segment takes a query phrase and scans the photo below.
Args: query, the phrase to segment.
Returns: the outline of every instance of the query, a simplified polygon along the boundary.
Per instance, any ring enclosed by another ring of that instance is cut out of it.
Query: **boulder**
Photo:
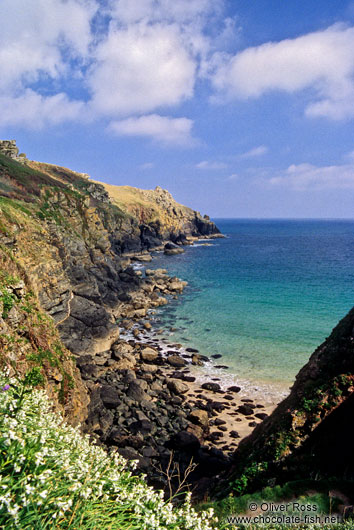
[[[263,420],[268,417],[268,414],[264,413],[256,413],[255,416],[256,417],[259,419]]]
[[[252,407],[246,404],[242,405],[240,405],[237,410],[240,413],[246,416],[248,416],[253,415],[254,411]]]
[[[187,282],[184,282],[175,280],[168,283],[168,289],[171,291],[182,292],[184,288],[187,284]]]
[[[222,389],[221,388],[219,384],[214,382],[205,382],[207,383],[203,383],[201,386],[202,389],[209,390],[215,392],[216,392]]]
[[[113,356],[116,361],[113,367],[117,370],[134,370],[135,366],[136,366],[136,361],[135,356],[129,353],[127,353],[121,354],[117,352],[113,352]]]
[[[148,398],[141,384],[142,383],[137,380],[133,380],[129,385],[127,392],[127,396],[133,400],[136,401],[140,402]]]
[[[182,382],[178,380],[170,380],[167,385],[170,391],[177,395],[186,393],[188,391],[189,387],[185,384]]]
[[[128,353],[132,353],[134,349],[132,345],[126,342],[120,341],[122,342],[117,342],[113,344],[111,348],[112,352],[112,357],[120,359],[119,355],[122,354]],[[126,321],[126,329],[130,329],[133,325],[134,324],[130,321]],[[118,355],[118,357],[114,356]]]
[[[167,359],[167,361],[171,366],[180,368],[184,367],[187,363],[187,361],[178,355],[170,355]]]
[[[179,247],[178,245],[170,241],[171,242],[167,242],[164,247],[165,250],[169,250],[178,249]]]
[[[204,429],[199,425],[192,423],[190,423],[187,428],[187,432],[194,435],[197,439],[201,441],[204,439],[205,429]]]
[[[188,420],[195,424],[201,426],[206,431],[209,427],[209,419],[207,411],[196,409],[191,411],[190,415],[188,416]]]
[[[194,453],[198,451],[200,447],[200,443],[198,439],[195,435],[184,430],[176,434],[171,440],[169,444],[172,448],[174,448]]]
[[[106,408],[113,409],[117,407],[120,404],[121,400],[115,388],[107,385],[105,385],[101,387],[100,392],[100,396],[103,403]]]
[[[142,372],[153,374],[157,372],[158,368],[158,366],[157,365],[149,364],[144,364],[144,363],[139,366],[141,367],[139,367]]]
[[[228,391],[229,391],[237,393],[241,391],[241,387],[237,386],[230,386],[232,387],[228,387],[227,390]]]
[[[193,365],[199,366],[203,366],[204,364],[200,357],[201,356],[197,354],[193,354],[191,360]]]
[[[148,420],[140,420],[133,422],[130,426],[131,431],[134,433],[139,433],[146,434],[152,432],[156,430],[155,426]]]
[[[158,356],[158,352],[152,348],[148,347],[142,350],[140,356],[141,354],[141,359],[144,361],[150,362],[154,362],[157,358]]]
[[[137,255],[132,257],[132,258],[134,261],[147,262],[151,262],[152,260],[152,256],[149,254],[140,254],[142,255]]]
[[[170,249],[170,245],[173,245],[173,243],[168,243],[166,246],[165,244],[164,253],[166,255],[174,255],[184,253],[184,249],[181,248],[176,245]],[[168,249],[167,247],[166,249],[167,245],[169,245]]]

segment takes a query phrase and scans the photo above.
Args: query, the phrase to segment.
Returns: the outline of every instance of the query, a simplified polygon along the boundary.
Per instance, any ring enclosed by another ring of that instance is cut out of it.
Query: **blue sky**
[[[1,30],[0,39],[0,138],[14,138],[29,158],[58,164],[89,174],[95,179],[149,189],[159,185],[171,191],[177,200],[213,217],[353,217],[354,177],[354,1],[324,0],[129,0],[2,0],[0,7]]]

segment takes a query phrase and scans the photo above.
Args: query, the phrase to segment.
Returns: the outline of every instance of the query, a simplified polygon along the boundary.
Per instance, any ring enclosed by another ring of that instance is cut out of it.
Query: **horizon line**
[[[272,220],[274,221],[279,220],[284,220],[291,221],[289,220],[298,221],[354,221],[354,217],[222,217],[208,216],[213,220]]]

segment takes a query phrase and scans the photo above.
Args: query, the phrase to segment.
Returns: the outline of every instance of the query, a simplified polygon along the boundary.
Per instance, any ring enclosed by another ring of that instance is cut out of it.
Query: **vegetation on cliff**
[[[85,418],[88,400],[79,372],[72,360],[72,355],[62,344],[57,330],[52,319],[41,310],[37,298],[32,289],[26,273],[14,256],[7,252],[0,252],[0,368],[9,367],[11,372],[19,377],[34,378],[45,387],[57,410],[61,411],[69,418],[72,423],[77,423]]]
[[[352,457],[351,444],[345,440],[352,439],[352,427],[348,419],[353,412],[354,380],[354,308],[344,319],[339,323],[325,342],[315,350],[309,361],[301,370],[289,395],[261,425],[257,427],[251,435],[241,443],[235,457],[235,465],[230,477],[230,487],[235,492],[241,492],[265,485],[274,476],[278,484],[285,480],[312,477],[318,479],[332,477],[353,479],[354,463]]]

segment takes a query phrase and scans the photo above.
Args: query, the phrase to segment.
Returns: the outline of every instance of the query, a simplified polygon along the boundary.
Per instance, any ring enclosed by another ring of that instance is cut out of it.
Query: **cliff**
[[[120,196],[119,188],[111,187],[113,199],[102,184],[91,181],[86,175],[53,165],[27,161],[22,165],[11,157],[0,154],[0,251],[4,275],[11,272],[11,262],[16,264],[16,275],[24,279],[26,289],[31,290],[36,308],[53,320],[69,363],[70,357],[67,349],[76,356],[85,354],[96,355],[109,350],[120,334],[116,319],[126,315],[145,314],[151,303],[157,305],[167,302],[149,285],[150,294],[145,297],[138,295],[144,282],[131,268],[126,252],[142,252],[156,247],[168,240],[180,243],[191,237],[218,234],[218,230],[214,224],[191,210],[178,205],[168,193],[160,189],[154,192],[134,191],[148,197],[138,212],[131,210],[131,202]],[[82,385],[79,373],[73,365],[70,369],[82,400],[82,419],[87,402],[82,395]],[[17,366],[27,354],[18,350],[12,361],[7,354],[2,360]],[[43,349],[38,338],[35,354],[39,348]],[[50,341],[48,333],[44,329],[43,336]],[[13,328],[15,343],[18,332]],[[67,395],[66,404],[74,398]],[[16,305],[23,303],[15,297]],[[47,365],[41,367],[44,375]],[[2,296],[7,296],[7,286]],[[48,344],[45,350],[52,351]]]
[[[311,478],[318,480],[334,477],[341,479],[354,480],[354,461],[352,452],[353,428],[351,420],[354,410],[354,308],[348,314],[334,329],[324,343],[315,350],[309,361],[299,372],[289,395],[253,432],[249,437],[243,440],[235,454],[233,467],[224,486],[226,490],[236,492],[253,491],[270,484],[282,484],[287,481]]]
[[[103,184],[114,204],[137,219],[140,225],[145,226],[143,237],[145,236],[147,244],[156,244],[159,239],[170,240],[174,242],[186,242],[186,236],[193,236],[197,237],[204,235],[218,234],[219,232],[214,223],[211,222],[208,216],[202,217],[199,212],[193,210],[176,202],[168,191],[158,186],[153,190],[143,190],[128,186],[115,186]]]

